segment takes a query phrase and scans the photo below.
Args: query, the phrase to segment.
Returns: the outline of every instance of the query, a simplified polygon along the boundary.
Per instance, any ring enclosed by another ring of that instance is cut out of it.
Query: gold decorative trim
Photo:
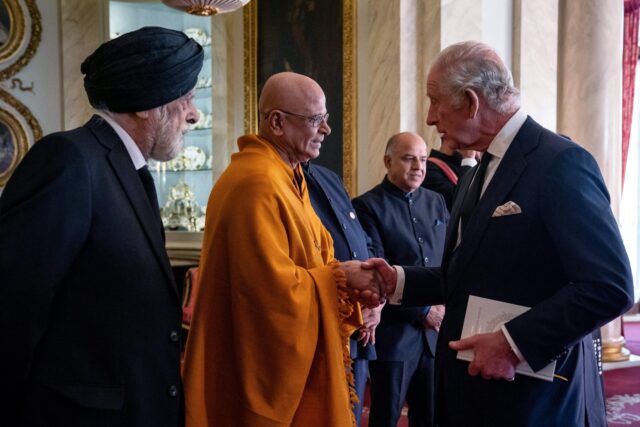
[[[3,43],[0,49],[0,61],[5,60],[15,54],[21,46],[23,40],[25,29],[25,17],[20,5],[14,1],[2,0],[0,2],[7,10],[9,17],[9,32],[5,43]]]
[[[30,129],[26,129],[22,122],[10,111],[0,104],[0,123],[5,125],[10,131],[15,150],[15,154],[8,169],[4,172],[0,174],[0,187],[4,186],[10,177],[17,164],[21,161],[31,145],[42,137],[42,130],[37,120],[28,108],[6,91],[0,89],[0,100],[15,110],[26,122]]]
[[[31,23],[29,31],[26,30],[26,14],[23,8],[19,2],[15,0],[4,0],[3,3],[7,8],[11,17],[11,24],[10,37],[6,47],[3,47],[0,51],[0,69],[0,80],[6,80],[25,67],[35,54],[41,40],[42,27],[41,16],[36,4],[34,0],[23,0],[27,8]],[[28,44],[20,56],[19,54],[21,48],[28,38]]]
[[[357,113],[356,102],[357,98],[356,71],[356,0],[343,0],[343,180],[348,192],[353,197],[357,191],[356,161],[357,143]],[[258,14],[258,0],[252,0],[243,10],[244,36],[244,121],[245,133],[256,133],[258,128],[257,93],[257,54]]]
[[[243,55],[244,63],[244,128],[246,134],[253,133],[257,133],[258,127],[257,96],[257,29],[258,0],[254,0],[244,7],[243,14],[244,40],[244,51]]]
[[[357,158],[357,85],[356,74],[357,70],[356,65],[356,0],[343,0],[343,179],[345,186],[351,197],[354,197],[357,193],[357,176],[356,172]]]
[[[615,339],[602,342],[602,359],[604,363],[611,362],[615,362],[626,361],[630,359],[630,351],[624,347],[626,340],[621,335]]]

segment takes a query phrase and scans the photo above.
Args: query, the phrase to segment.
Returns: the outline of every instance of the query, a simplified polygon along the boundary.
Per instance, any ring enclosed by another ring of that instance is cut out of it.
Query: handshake
[[[358,302],[363,306],[367,308],[373,308],[385,303],[386,299],[394,293],[396,287],[397,277],[396,269],[390,266],[384,259],[376,258],[371,258],[365,262],[355,261],[341,262],[340,267],[346,274],[348,289],[351,299]]]

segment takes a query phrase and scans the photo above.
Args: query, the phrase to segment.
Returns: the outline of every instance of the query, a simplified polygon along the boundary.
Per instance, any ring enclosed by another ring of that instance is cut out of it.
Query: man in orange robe
[[[347,277],[375,281],[373,273],[360,271],[355,260],[341,265],[334,260],[331,237],[313,211],[300,163],[318,157],[322,141],[330,132],[323,91],[313,79],[294,73],[279,73],[267,79],[259,101],[260,126],[258,135],[246,135],[238,139],[239,152],[233,155],[229,166],[215,185],[209,200],[200,267],[200,288],[186,350],[184,372],[187,424],[192,427],[213,426],[231,427],[312,426],[350,427],[355,425],[351,405],[348,337],[361,322],[360,308],[349,300],[345,290]]]

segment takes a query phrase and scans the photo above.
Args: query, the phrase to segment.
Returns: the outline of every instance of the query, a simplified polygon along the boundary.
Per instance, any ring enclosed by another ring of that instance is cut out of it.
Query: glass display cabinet
[[[166,162],[149,161],[149,167],[154,177],[162,219],[167,235],[167,246],[172,262],[195,260],[199,255],[208,196],[215,181],[227,165],[232,152],[236,150],[235,138],[242,133],[242,107],[234,109],[234,69],[239,69],[237,55],[242,55],[241,46],[238,54],[234,54],[232,37],[242,38],[242,30],[234,32],[233,28],[238,23],[242,26],[242,10],[222,16],[204,17],[191,15],[164,5],[158,0],[108,0],[108,29],[110,38],[146,26],[160,26],[182,31],[204,47],[204,64],[196,86],[195,104],[200,114],[199,120],[186,135],[184,147],[174,160]]]

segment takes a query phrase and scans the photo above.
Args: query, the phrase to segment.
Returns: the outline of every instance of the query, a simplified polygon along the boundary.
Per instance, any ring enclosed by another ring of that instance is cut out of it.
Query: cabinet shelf
[[[177,170],[172,170],[168,169],[164,170],[156,170],[154,169],[150,171],[152,172],[150,173],[159,175],[166,174],[180,174],[201,173],[211,173],[212,169],[210,168],[203,168],[201,169]]]
[[[211,133],[212,129],[211,127],[207,127],[209,128],[204,128],[192,129],[188,131],[185,136],[187,136],[187,137],[192,134],[197,136],[206,135]]]

